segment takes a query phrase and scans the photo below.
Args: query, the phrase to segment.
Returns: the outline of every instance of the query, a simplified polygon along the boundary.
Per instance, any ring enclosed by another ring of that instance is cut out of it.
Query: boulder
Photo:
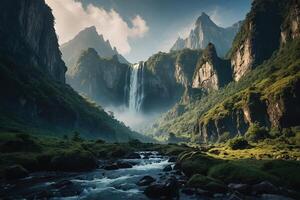
[[[271,183],[267,181],[264,181],[258,184],[256,184],[252,186],[252,192],[256,194],[261,194],[265,193],[270,194],[274,194],[278,193],[278,188],[276,187]]]
[[[141,159],[141,158],[140,154],[136,153],[132,153],[128,155],[127,154],[126,159]]]
[[[134,166],[130,163],[126,162],[117,162],[117,164],[118,168],[123,169],[127,168],[131,168]]]
[[[191,188],[184,188],[180,191],[183,193],[190,196],[191,195],[195,194],[195,190]]]
[[[19,165],[15,165],[11,166],[5,169],[4,173],[4,177],[8,180],[18,179],[27,177],[29,174],[29,173],[26,169]]]
[[[145,176],[137,182],[137,185],[140,186],[145,186],[149,185],[154,182],[156,181],[156,179],[150,176]]]
[[[144,192],[147,197],[156,199],[160,198],[163,198],[170,199],[174,197],[179,197],[179,190],[178,183],[176,178],[173,177],[169,179],[164,183],[153,184],[147,187]]]
[[[107,165],[103,167],[103,169],[108,170],[115,170],[119,169],[119,168],[116,163],[112,163],[114,164]]]
[[[229,188],[232,190],[237,191],[244,194],[249,193],[251,189],[249,185],[245,184],[238,184],[232,183],[228,185],[228,189]]]
[[[177,161],[177,157],[173,156],[169,158],[168,162],[176,162]]]
[[[172,166],[171,165],[167,165],[167,166],[163,168],[164,173],[165,172],[168,172],[172,170]]]

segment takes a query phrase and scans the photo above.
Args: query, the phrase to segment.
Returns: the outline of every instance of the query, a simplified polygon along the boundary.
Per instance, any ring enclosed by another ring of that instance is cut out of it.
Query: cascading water
[[[144,66],[143,62],[142,62],[135,64],[132,66],[130,78],[129,98],[129,102],[128,104],[129,110],[133,111],[134,112],[138,112],[140,111],[144,95],[143,82],[144,81],[143,76],[144,76],[143,67]]]

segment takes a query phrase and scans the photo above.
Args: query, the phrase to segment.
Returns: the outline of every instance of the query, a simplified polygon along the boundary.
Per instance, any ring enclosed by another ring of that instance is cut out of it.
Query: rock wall
[[[1,54],[7,56],[14,58],[18,58],[15,61],[22,65],[30,65],[35,66],[47,72],[56,80],[61,82],[65,82],[65,76],[66,68],[64,63],[61,58],[61,54],[58,47],[57,37],[53,26],[54,24],[54,20],[50,8],[45,4],[44,0],[35,1],[29,0],[24,0],[20,1],[16,0],[2,0],[0,8],[0,38],[1,42],[0,47]]]
[[[287,40],[294,39],[300,35],[299,26],[300,28],[299,18],[300,20],[299,1],[297,0],[282,0],[284,1],[268,0],[261,1],[259,0],[255,0],[252,4],[252,8],[245,21],[240,31],[237,35],[233,43],[233,46],[231,50],[231,62],[234,80],[238,81],[246,74],[264,61],[270,58],[275,51],[279,49],[280,45],[286,43]]]
[[[258,123],[262,126],[270,128],[275,128],[280,129],[298,125],[299,124],[300,110],[300,91],[296,89],[300,87],[300,79],[296,79],[290,86],[284,88],[280,94],[270,94],[267,98],[263,98],[261,94],[256,92],[249,92],[243,95],[243,99],[237,100],[236,105],[240,106],[226,106],[227,101],[220,107],[200,118],[194,129],[197,139],[202,142],[215,142],[227,131],[231,136],[240,135],[244,135],[251,124]]]
[[[75,90],[86,95],[103,106],[118,106],[124,104],[126,92],[127,92],[125,86],[128,85],[128,71],[130,67],[126,64],[120,63],[116,55],[111,59],[100,58],[97,52],[94,49],[90,48],[83,52],[74,68],[73,68],[68,72],[67,81]]]
[[[217,55],[214,45],[210,43],[205,50],[202,56],[198,61],[194,74],[192,83],[192,87],[195,88],[201,88],[208,91],[213,90],[217,90],[221,87],[227,84],[231,81],[231,70],[228,62],[219,58]]]

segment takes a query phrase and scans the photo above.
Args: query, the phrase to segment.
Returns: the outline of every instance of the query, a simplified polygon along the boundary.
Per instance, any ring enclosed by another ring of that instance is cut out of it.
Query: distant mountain
[[[54,18],[49,7],[46,5],[44,0],[36,1],[28,0],[24,1],[14,0],[2,0],[0,8],[0,89],[1,93],[0,100],[0,130],[26,131],[35,133],[37,132],[59,136],[71,134],[75,131],[79,131],[82,137],[91,138],[99,138],[109,141],[127,141],[134,138],[141,138],[139,134],[133,132],[123,124],[113,118],[100,107],[80,96],[69,85],[65,84],[65,77],[66,67],[61,58],[54,26]]]
[[[73,39],[68,42],[61,45],[60,49],[62,53],[62,57],[66,64],[69,69],[73,67],[74,67],[82,52],[83,51],[87,50],[88,48],[92,48],[96,50],[98,54],[102,57],[112,58],[114,55],[118,55],[118,58],[121,63],[128,63],[128,62],[123,56],[118,53],[115,47],[113,48],[108,40],[104,40],[103,36],[98,34],[96,28],[94,26],[86,28],[77,34]]]
[[[231,47],[233,39],[239,30],[242,23],[243,22],[239,22],[227,28],[223,28],[216,25],[210,18],[207,14],[203,13],[197,20],[195,24],[195,29],[191,30],[189,35],[187,38],[183,39],[179,37],[171,49],[171,51],[185,49],[183,48],[198,49],[204,49],[209,43],[213,43],[215,46],[218,54],[223,58]]]

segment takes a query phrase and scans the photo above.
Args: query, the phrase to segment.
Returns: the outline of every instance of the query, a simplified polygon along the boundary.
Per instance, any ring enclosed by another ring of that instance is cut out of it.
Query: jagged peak
[[[213,23],[213,24],[215,23],[211,20],[210,16],[209,16],[204,12],[202,12],[202,13],[198,18],[196,22],[196,26],[203,23]]]

